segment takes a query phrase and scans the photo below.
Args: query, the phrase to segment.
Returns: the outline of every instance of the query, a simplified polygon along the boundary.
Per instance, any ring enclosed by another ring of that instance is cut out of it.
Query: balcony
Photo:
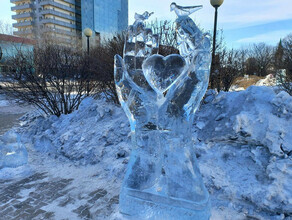
[[[45,33],[56,33],[64,35],[72,36],[76,36],[77,35],[75,30],[75,32],[73,32],[67,31],[55,28],[46,28],[42,31]]]
[[[27,4],[19,5],[18,5],[11,7],[11,10],[14,11],[20,10],[33,8],[35,6],[32,4],[25,3]]]
[[[12,15],[12,19],[16,19],[14,20],[24,18],[33,17],[33,13],[29,12],[28,13],[24,13],[20,14]]]
[[[49,5],[54,6],[61,9],[71,12],[79,14],[81,14],[81,11],[74,8],[69,7],[65,5],[55,2],[51,0],[44,0],[40,2],[41,7],[42,6]],[[44,10],[46,10],[45,8]]]
[[[71,24],[66,22],[60,21],[59,20],[46,18],[47,19],[44,19],[40,20],[40,23],[43,24],[49,24],[47,23],[55,24],[66,27],[71,28],[72,28],[76,29],[76,25],[75,24]]]
[[[68,3],[74,4],[75,5],[81,7],[81,3],[77,1],[73,0],[62,0]]]
[[[22,22],[14,23],[13,26],[15,28],[28,26],[32,26],[33,24],[33,22],[31,21],[24,21],[26,22]]]
[[[68,15],[64,13],[59,12],[51,9],[44,9],[46,10],[42,10],[40,13],[43,15],[49,14],[57,16],[63,18],[70,20],[76,21],[76,17]]]
[[[23,35],[33,34],[33,30],[31,29],[29,30],[24,30],[18,31],[14,31],[13,34],[16,35],[20,36]]]
[[[15,3],[24,1],[26,0],[10,0],[10,3]]]

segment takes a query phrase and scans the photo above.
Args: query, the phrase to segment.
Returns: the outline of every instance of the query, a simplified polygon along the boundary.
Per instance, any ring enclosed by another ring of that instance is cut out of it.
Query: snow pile
[[[257,87],[253,86],[244,91],[214,94],[213,90],[209,91],[199,112],[196,113],[193,136],[200,169],[207,187],[210,193],[212,204],[212,219],[283,219],[292,214],[292,192],[291,188],[292,172],[292,97],[284,92],[277,93],[270,87]],[[59,118],[54,116],[46,117],[34,115],[27,115],[22,118],[22,127],[17,131],[21,133],[21,138],[30,152],[36,150],[44,155],[49,155],[50,160],[57,160],[67,164],[74,163],[81,170],[84,165],[84,171],[94,163],[99,174],[99,187],[111,187],[113,193],[117,193],[123,177],[130,150],[130,130],[128,121],[121,108],[103,101],[86,98],[78,110],[69,115],[63,115]],[[95,207],[92,211],[94,217],[96,212],[100,216],[112,215],[106,219],[119,219],[117,205],[112,209],[105,209],[101,207]]]
[[[5,100],[0,100],[0,106],[8,106],[9,105],[9,101]],[[1,98],[1,97],[0,96],[0,98]]]
[[[125,142],[128,142],[130,138],[129,134],[130,130],[127,119],[121,108],[112,104],[99,100],[95,100],[91,98],[88,98],[83,101],[78,110],[68,115],[63,115],[59,118],[55,116],[51,116],[47,118],[42,116],[36,116],[32,117],[28,115],[22,118],[24,122],[22,127],[23,133],[22,139],[39,151],[57,156],[61,155],[78,164],[95,164],[101,161],[108,150],[110,150],[116,153],[118,158],[120,154],[128,155],[129,147]]]
[[[205,100],[206,104],[202,105],[200,110],[196,116],[196,129],[195,134],[199,142],[198,147],[200,156],[199,161],[202,173],[205,176],[209,190],[213,189],[215,195],[220,191],[230,200],[234,202],[242,200],[255,205],[259,209],[271,212],[284,213],[292,213],[292,193],[291,189],[292,177],[292,99],[286,92],[275,93],[272,88],[253,86],[242,92],[225,93],[223,92],[216,96],[209,93]]]
[[[0,138],[0,169],[3,168],[13,168],[21,166],[27,164],[28,158],[27,152],[25,146],[23,146],[20,140],[20,138],[16,133],[12,132],[9,132]]]
[[[199,125],[198,138],[206,142],[223,141],[235,141],[244,144],[265,146],[269,149],[270,153],[279,156],[283,156],[292,151],[292,98],[287,93],[283,92],[276,94],[274,90],[268,87],[262,87],[251,86],[246,91],[227,93],[222,91],[219,95],[207,94],[205,101],[206,105],[202,105],[200,111],[197,113],[195,121]]]
[[[254,85],[259,86],[275,86],[276,84],[276,78],[272,75],[274,74],[270,74],[268,75],[263,79],[260,80]]]

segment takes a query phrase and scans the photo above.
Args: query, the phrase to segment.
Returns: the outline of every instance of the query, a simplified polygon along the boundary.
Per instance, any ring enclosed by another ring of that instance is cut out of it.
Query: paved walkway
[[[104,180],[100,173],[101,169],[95,166],[90,167],[86,166],[75,167],[71,162],[67,163],[61,162],[52,156],[31,151],[29,152],[29,164],[25,169],[31,170],[31,175],[21,179],[7,180],[0,180],[0,220],[33,220],[50,219],[57,220],[102,219],[106,219],[118,208],[118,193],[119,191],[117,181],[110,178],[108,182],[98,184]],[[28,106],[19,105],[16,103],[10,102],[9,104],[0,106],[0,136],[17,124],[20,117],[32,108]],[[101,171],[103,175],[110,175],[104,167]],[[6,98],[0,95],[0,101]],[[107,188],[102,190],[101,185]]]
[[[1,113],[0,111],[0,135],[3,134],[14,126],[17,125],[18,121],[19,118],[24,115],[23,113],[19,114],[15,114]]]
[[[18,119],[26,113],[32,109],[32,106],[15,102],[12,98],[8,98],[2,94],[0,94],[0,135],[4,134],[7,131],[19,123]]]
[[[75,198],[69,193],[72,189],[71,182],[72,184],[73,179],[63,179],[59,178],[53,179],[49,179],[46,173],[36,173],[29,177],[16,181],[0,181],[0,219],[5,220],[14,219],[18,220],[60,219],[93,219],[93,216],[90,211],[98,200],[104,200],[108,192],[103,189],[97,189],[87,194],[81,198]],[[55,210],[59,209],[59,213],[64,213],[64,218],[56,217],[54,211],[47,211],[53,203]],[[110,209],[113,204],[118,204],[118,196],[115,196],[104,202],[107,202]],[[78,200],[86,200],[85,203],[78,205]],[[70,216],[69,218],[67,212],[71,212]]]

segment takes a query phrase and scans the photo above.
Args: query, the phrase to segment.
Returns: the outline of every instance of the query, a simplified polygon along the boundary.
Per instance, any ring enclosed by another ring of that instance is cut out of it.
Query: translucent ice
[[[10,132],[12,133],[7,133],[3,136],[1,137],[0,144],[0,169],[3,168],[9,167],[11,168],[21,166],[27,163],[28,159],[28,155],[25,147],[21,144],[19,136],[15,133]]]
[[[143,64],[142,68],[146,79],[149,84],[157,93],[161,93],[161,94],[169,89],[172,85],[174,83],[178,80],[180,75],[183,71],[185,67],[185,60],[180,56],[175,54],[165,57],[164,57],[160,55],[154,55],[148,58]]]
[[[210,52],[210,41],[208,36],[202,33],[189,16],[180,14],[176,20],[179,55],[172,55],[165,57],[156,54],[158,46],[157,42],[158,36],[152,34],[151,30],[145,28],[144,20],[137,17],[135,22],[129,29],[124,49],[124,57],[115,56],[115,79],[117,92],[122,106],[131,124],[133,148],[127,170],[120,193],[120,211],[130,219],[197,219],[204,220],[210,218],[209,203],[209,195],[203,183],[196,161],[193,143],[191,137],[191,129],[194,115],[206,91],[208,84],[211,59]]]

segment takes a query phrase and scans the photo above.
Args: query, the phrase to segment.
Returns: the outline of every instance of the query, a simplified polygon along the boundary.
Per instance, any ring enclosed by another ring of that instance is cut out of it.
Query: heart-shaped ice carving
[[[175,54],[173,54],[166,57],[159,55],[153,55],[146,59],[143,63],[142,67],[145,77],[149,84],[157,93],[161,94],[168,90],[176,81],[183,72],[186,64],[185,59],[179,55]]]

